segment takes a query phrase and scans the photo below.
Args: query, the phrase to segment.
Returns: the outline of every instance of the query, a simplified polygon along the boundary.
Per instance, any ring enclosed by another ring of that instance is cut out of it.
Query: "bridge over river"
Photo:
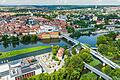
[[[88,64],[84,62],[84,67],[90,70],[98,75],[106,80],[112,80],[112,78],[98,70]]]
[[[76,45],[80,44],[82,48],[86,49],[90,49],[90,53],[94,56],[100,60],[104,63],[109,65],[110,66],[115,69],[116,68],[120,68],[120,66],[108,59],[102,55],[100,55],[102,54],[98,52],[89,47],[82,43],[81,43],[78,41],[68,36],[69,35],[62,34],[61,37],[66,38],[64,39],[68,39],[67,40],[72,42]]]

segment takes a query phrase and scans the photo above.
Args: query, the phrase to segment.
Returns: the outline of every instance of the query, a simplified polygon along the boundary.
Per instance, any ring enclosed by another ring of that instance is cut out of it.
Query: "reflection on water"
[[[96,47],[97,39],[98,35],[99,36],[104,34],[98,34],[96,35],[87,35],[81,36],[77,39],[78,41],[83,43],[88,44],[92,47]]]
[[[20,49],[33,47],[40,46],[48,46],[53,45],[66,46],[67,45],[69,47],[71,45],[62,39],[43,39],[45,40],[41,40],[36,42],[31,42],[27,43],[29,42],[22,43],[24,42],[20,42],[6,43],[0,43],[0,51],[4,51],[3,52],[7,51],[16,50]],[[84,35],[80,36],[77,40],[80,42],[87,44],[88,44],[93,47],[96,47],[96,41],[98,36],[102,35],[103,34],[98,34],[96,35]]]
[[[44,39],[40,41],[46,44],[47,43],[50,44],[48,43],[53,43],[60,42],[60,39]]]
[[[7,43],[1,42],[0,45],[0,51],[4,51],[3,52],[7,51],[16,50],[20,49],[33,47],[40,46],[44,46],[57,45],[62,46],[69,45],[61,39],[44,39],[46,40],[42,40],[34,42],[28,42],[30,43],[26,42],[25,43],[21,42],[17,42]]]

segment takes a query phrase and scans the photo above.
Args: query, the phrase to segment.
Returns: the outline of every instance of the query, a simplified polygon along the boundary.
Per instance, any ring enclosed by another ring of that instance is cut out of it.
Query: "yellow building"
[[[41,39],[46,39],[55,38],[59,38],[59,32],[49,32],[47,33],[43,33],[37,36]]]

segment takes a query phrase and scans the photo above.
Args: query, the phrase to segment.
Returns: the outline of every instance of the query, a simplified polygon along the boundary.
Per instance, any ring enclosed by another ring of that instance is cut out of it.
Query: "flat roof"
[[[1,65],[0,66],[0,73],[5,71],[9,70],[9,65],[7,64],[3,64]]]
[[[23,66],[22,63],[25,61],[21,60],[15,60],[17,61],[13,61],[11,64],[11,62],[9,63],[10,69],[10,75],[11,77],[15,77],[26,74],[27,73],[34,71],[41,68],[41,66],[42,65],[38,64],[38,61],[30,63],[24,63],[27,64]],[[15,67],[11,67],[11,65],[13,66]],[[20,65],[20,66],[19,67],[19,65]]]
[[[8,71],[0,72],[0,77],[3,77],[9,75],[9,70],[6,70]]]
[[[26,68],[21,69],[23,74],[29,72],[42,68],[41,67],[40,65],[32,65]]]

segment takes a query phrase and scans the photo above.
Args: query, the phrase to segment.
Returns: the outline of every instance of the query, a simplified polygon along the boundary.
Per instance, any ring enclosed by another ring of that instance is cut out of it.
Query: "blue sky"
[[[10,5],[14,5],[12,4],[17,5],[36,5],[34,4],[41,5],[92,5],[97,4],[101,5],[99,4],[106,5],[120,5],[120,0],[0,0],[0,5],[7,5],[5,4]]]

